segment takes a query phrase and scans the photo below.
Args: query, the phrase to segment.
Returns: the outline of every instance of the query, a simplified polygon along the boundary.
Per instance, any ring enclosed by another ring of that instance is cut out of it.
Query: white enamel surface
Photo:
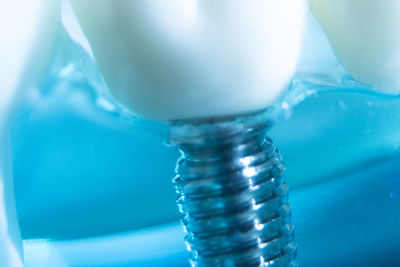
[[[325,31],[338,58],[351,75],[356,79],[383,91],[396,93],[400,91],[400,1],[394,0],[310,0],[310,6],[314,15]]]
[[[28,87],[38,87],[47,68],[55,41],[58,22],[58,8],[59,4],[57,0],[0,0],[0,101],[0,266],[6,266],[15,267],[22,266],[21,244],[15,208],[11,162],[7,122],[12,113],[13,106],[17,102],[19,97]]]
[[[19,88],[37,86],[45,71],[51,54],[49,52],[54,44],[55,33],[57,26],[56,17],[58,12],[54,12],[58,5],[58,0],[0,0],[0,71],[0,115],[9,107]]]
[[[295,70],[300,51],[304,25],[306,5],[303,0],[142,0],[135,1],[127,0],[72,0],[73,5],[99,65],[109,89],[116,99],[140,116],[158,120],[165,120],[228,115],[256,110],[267,107],[285,90]]]

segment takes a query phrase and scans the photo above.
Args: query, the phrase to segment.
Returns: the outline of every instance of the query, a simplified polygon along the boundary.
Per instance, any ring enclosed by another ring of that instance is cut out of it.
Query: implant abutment
[[[192,122],[188,121],[171,124],[169,143],[180,148],[181,156],[177,163],[176,176],[173,180],[178,194],[177,201],[183,226],[187,233],[186,242],[191,255],[191,266],[297,266],[297,249],[294,239],[294,228],[291,222],[291,210],[288,201],[288,186],[283,179],[284,167],[280,153],[266,134],[271,124],[265,114],[260,114],[215,121],[208,120]]]

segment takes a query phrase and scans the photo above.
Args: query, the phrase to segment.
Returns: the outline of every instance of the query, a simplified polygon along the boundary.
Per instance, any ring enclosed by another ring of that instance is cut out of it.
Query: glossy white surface
[[[320,23],[325,31],[338,58],[350,74],[356,79],[383,91],[396,93],[400,92],[400,35],[398,34],[400,30],[400,1],[396,0],[354,0],[350,1],[346,0],[309,0],[313,14]]]
[[[127,107],[140,116],[158,120],[165,120],[228,115],[257,110],[266,107],[279,97],[288,84],[295,70],[299,55],[305,21],[306,5],[303,0],[154,0],[143,1],[115,0],[98,1],[94,0],[73,0],[73,5],[109,88],[114,97]]]
[[[7,121],[12,114],[12,109],[21,94],[28,89],[39,85],[49,63],[56,37],[59,2],[54,0],[0,0],[0,86],[0,266],[10,266],[15,267],[22,266],[21,252],[22,248],[15,209],[13,182],[11,168],[11,156],[9,146],[9,140],[7,136]]]
[[[12,1],[4,0],[0,0],[0,35],[1,39],[0,46],[0,73],[2,78],[0,80],[0,114],[4,113],[14,99],[18,89],[22,87],[31,87],[38,86],[48,65],[50,58],[52,49],[54,45],[55,34],[57,26],[55,9],[58,8],[58,1],[42,0],[18,0]]]

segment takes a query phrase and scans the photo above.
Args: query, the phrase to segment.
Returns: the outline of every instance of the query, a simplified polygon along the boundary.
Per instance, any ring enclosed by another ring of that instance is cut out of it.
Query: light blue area
[[[25,243],[27,266],[186,266],[184,246],[180,226],[160,226],[178,221],[174,190],[171,184],[177,152],[162,145],[165,126],[133,117],[110,99],[94,61],[86,50],[73,43],[68,35],[60,33],[60,43],[48,81],[40,91],[30,92],[21,111],[16,118],[13,130],[13,150],[17,205],[23,237],[27,239],[52,239],[52,242],[29,241]],[[286,177],[292,189],[291,197],[299,247],[300,259],[304,266],[400,266],[400,258],[397,253],[400,236],[400,161],[398,156],[400,141],[400,97],[384,95],[352,80],[339,65],[317,25],[310,19],[311,28],[306,40],[299,72],[288,94],[278,105],[283,109],[281,117],[270,131],[270,135],[282,153],[287,169]]]
[[[296,235],[299,248],[299,256],[302,266],[312,267],[357,266],[398,266],[400,262],[400,256],[398,252],[398,241],[400,237],[398,226],[400,219],[400,157],[386,159],[380,163],[369,166],[363,166],[362,171],[342,173],[340,178],[326,183],[293,191],[291,195],[291,202],[293,206],[293,220],[296,226]],[[117,267],[128,266],[188,266],[186,261],[187,253],[182,241],[183,235],[180,225],[173,225],[147,229],[136,232],[132,232],[91,239],[58,241],[25,241],[25,255],[27,267],[33,267],[68,266],[72,267],[109,266]]]

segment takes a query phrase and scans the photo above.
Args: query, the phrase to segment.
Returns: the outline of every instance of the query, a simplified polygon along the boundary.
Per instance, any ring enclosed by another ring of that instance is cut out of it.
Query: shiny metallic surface
[[[265,134],[272,123],[269,119],[269,112],[264,111],[259,113],[236,117],[232,117],[215,120],[181,121],[172,123],[170,129],[169,143],[179,148],[182,154],[178,161],[174,181],[178,195],[177,203],[182,216],[181,220],[187,234],[186,238],[187,246],[191,254],[190,263],[195,266],[297,266],[297,247],[294,241],[294,228],[291,222],[291,209],[288,203],[288,187],[282,177],[284,169],[280,153]]]

